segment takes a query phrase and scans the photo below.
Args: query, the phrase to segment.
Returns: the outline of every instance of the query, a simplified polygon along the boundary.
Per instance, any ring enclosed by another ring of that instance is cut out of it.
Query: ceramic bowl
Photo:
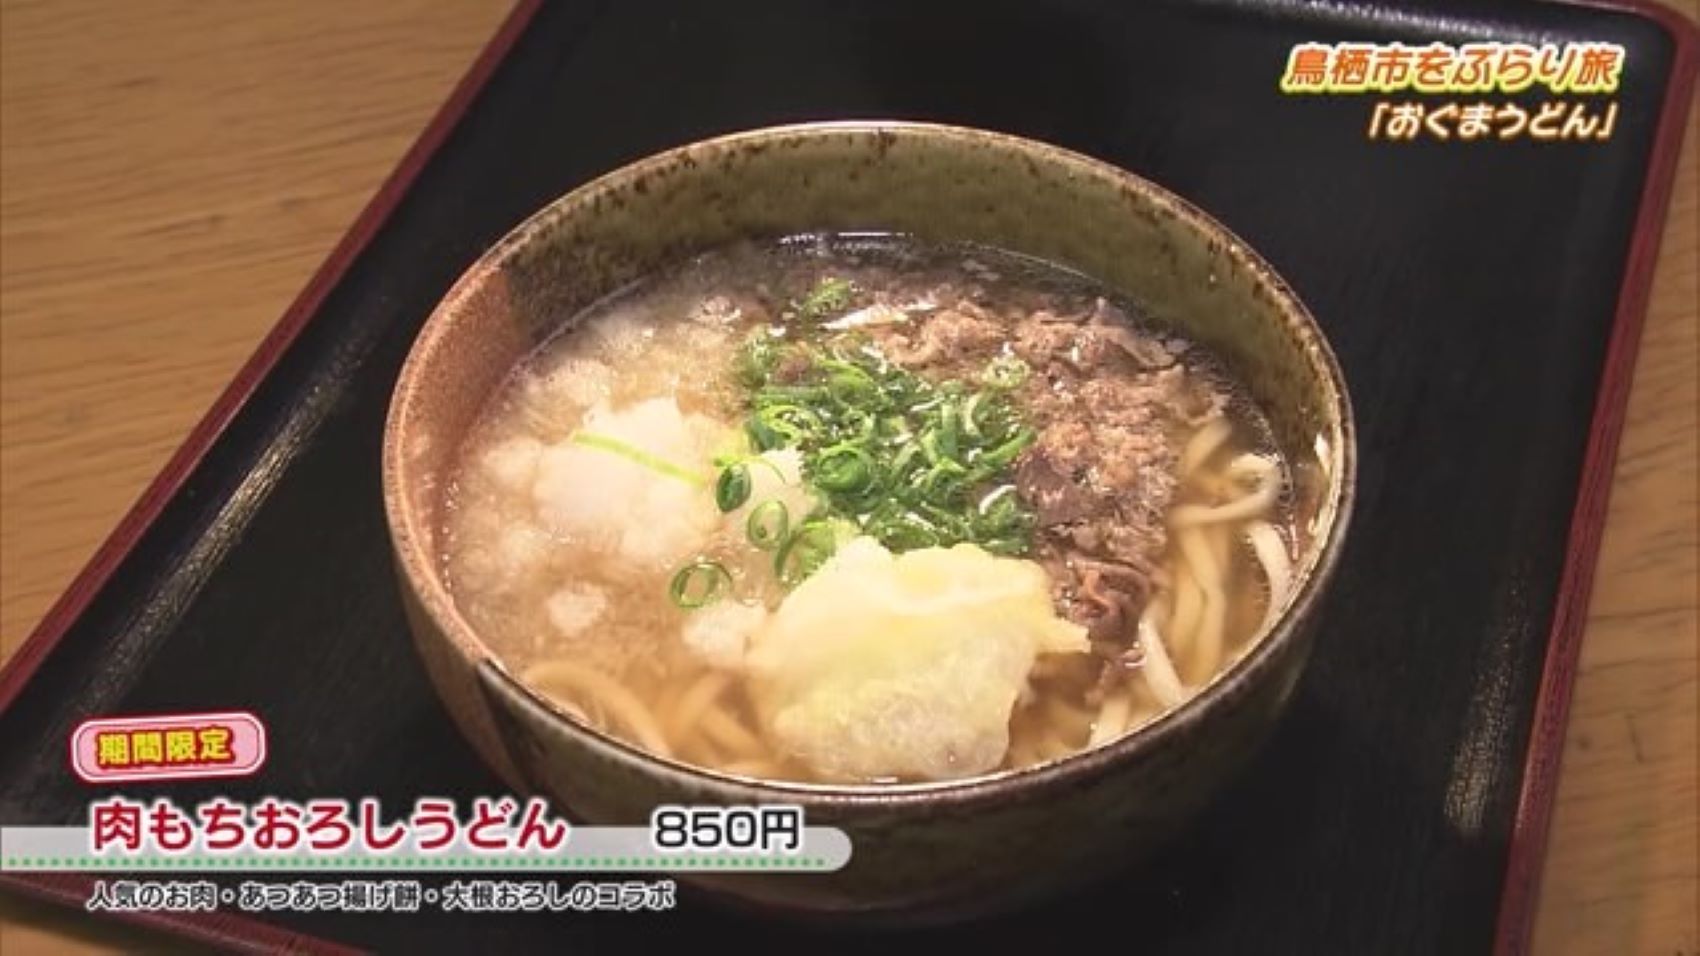
[[[1228,230],[1182,199],[1119,168],[1045,144],[979,130],[912,123],[846,122],[763,129],[695,143],[628,165],[562,197],[511,232],[466,273],[427,320],[396,386],[383,448],[383,494],[417,648],[447,707],[476,750],[513,788],[548,796],[579,822],[643,825],[658,804],[795,803],[813,824],[840,827],[852,840],[852,861],[835,873],[696,873],[691,880],[762,908],[889,919],[951,920],[1008,908],[1128,864],[1171,836],[1238,769],[1275,722],[1308,659],[1318,598],[1330,579],[1348,523],[1355,473],[1355,440],[1347,391],[1334,356],[1307,310],[1266,263]],[[1295,581],[1283,613],[1252,647],[1183,706],[1108,746],[1040,767],[954,783],[887,787],[825,786],[756,782],[652,756],[580,723],[518,681],[461,615],[441,575],[438,542],[443,492],[459,446],[486,398],[520,358],[585,306],[664,264],[729,241],[821,231],[879,231],[992,245],[1076,268],[1143,303],[1153,318],[1216,350],[1259,400],[1294,471],[1293,501],[1302,518]]]

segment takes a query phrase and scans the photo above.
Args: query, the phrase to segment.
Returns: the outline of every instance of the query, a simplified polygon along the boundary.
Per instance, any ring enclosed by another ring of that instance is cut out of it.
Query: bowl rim
[[[1158,748],[1274,664],[1279,651],[1297,638],[1335,574],[1353,517],[1357,478],[1357,432],[1349,391],[1337,356],[1314,316],[1275,269],[1231,229],[1191,202],[1142,176],[1092,156],[1031,138],[960,125],[906,120],[847,119],[794,123],[739,130],[689,142],[625,163],[555,198],[506,233],[465,270],[430,313],[410,347],[391,396],[382,442],[382,487],[391,544],[407,586],[458,657],[467,646],[483,655],[471,665],[492,667],[571,736],[654,773],[679,775],[699,785],[809,803],[838,805],[969,804],[1006,795],[1008,791],[1088,779]],[[1293,573],[1295,584],[1281,612],[1253,637],[1249,646],[1187,699],[1113,741],[1024,768],[941,781],[887,784],[831,784],[767,779],[713,769],[652,753],[576,718],[514,674],[465,619],[442,578],[436,558],[421,547],[420,517],[408,502],[410,465],[401,450],[422,368],[433,358],[464,300],[555,221],[589,208],[630,180],[658,174],[691,157],[767,140],[863,138],[888,144],[898,139],[964,141],[1023,156],[1069,175],[1111,182],[1175,216],[1191,232],[1216,243],[1270,295],[1276,315],[1295,335],[1328,393],[1324,415],[1335,420],[1338,439],[1330,450],[1328,489],[1313,521],[1322,531]]]

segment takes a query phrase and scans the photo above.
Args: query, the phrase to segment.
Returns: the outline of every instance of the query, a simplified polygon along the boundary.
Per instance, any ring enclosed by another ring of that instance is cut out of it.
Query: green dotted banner
[[[625,871],[674,872],[746,870],[826,872],[842,868],[850,857],[848,837],[836,829],[807,827],[800,853],[761,853],[745,851],[657,853],[649,845],[649,832],[643,828],[587,827],[574,830],[560,852],[468,853],[464,845],[455,844],[436,854],[410,849],[381,853],[358,849],[326,854],[245,852],[226,854],[204,852],[167,853],[158,850],[91,852],[86,827],[4,827],[0,829],[0,871],[83,871],[278,872],[282,871],[389,872],[463,872],[468,871],[591,872]]]
[[[660,871],[749,869],[829,871],[838,867],[818,857],[687,856],[611,857],[604,858],[571,856],[559,857],[401,857],[191,856],[176,857],[158,856],[0,857],[0,868],[6,871],[163,870],[278,871],[293,870],[392,871],[536,870],[555,871],[653,870]]]

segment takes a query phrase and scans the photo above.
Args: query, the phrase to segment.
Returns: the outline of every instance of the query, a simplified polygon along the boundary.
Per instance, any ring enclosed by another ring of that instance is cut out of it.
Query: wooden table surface
[[[0,660],[15,649],[300,289],[447,94],[506,11],[508,0],[392,1],[292,0],[212,5],[184,0],[140,0],[122,5],[86,0],[0,0],[0,580]],[[1536,947],[1540,953],[1698,954],[1696,719],[1700,560],[1700,418],[1697,283],[1700,279],[1696,160],[1700,145],[1691,119],[1641,349],[1583,649],[1539,911]],[[151,941],[13,899],[0,902],[0,953],[132,950]],[[1694,18],[1698,0],[1667,0]]]

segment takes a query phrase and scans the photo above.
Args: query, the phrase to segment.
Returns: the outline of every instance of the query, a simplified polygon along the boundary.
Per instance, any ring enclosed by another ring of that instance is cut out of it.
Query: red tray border
[[[1598,389],[1536,706],[1495,931],[1495,954],[1512,956],[1528,950],[1578,658],[1637,352],[1700,57],[1700,30],[1679,13],[1652,0],[1562,0],[1574,4],[1628,12],[1657,23],[1670,34],[1676,46]],[[519,0],[452,93],[273,329],[0,673],[0,712],[7,710],[32,675],[179,488],[395,209],[541,7],[543,0]],[[227,914],[125,913],[117,919],[238,952],[305,952],[340,954],[360,951],[255,919]],[[80,907],[92,892],[93,878],[79,873],[0,874],[0,886],[56,903]]]
[[[1673,9],[1647,0],[1566,0],[1581,5],[1633,13],[1661,25],[1671,36],[1676,47],[1631,242],[1595,405],[1535,709],[1517,810],[1513,824],[1495,934],[1495,956],[1519,956],[1529,952],[1539,889],[1580,650],[1634,368],[1700,58],[1700,28]]]

